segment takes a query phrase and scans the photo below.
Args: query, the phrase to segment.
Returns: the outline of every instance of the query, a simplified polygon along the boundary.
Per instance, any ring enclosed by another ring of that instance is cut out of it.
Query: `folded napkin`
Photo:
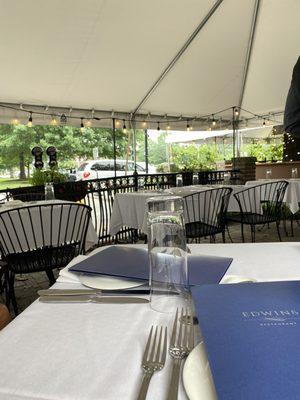
[[[148,281],[149,277],[149,268],[148,251],[144,248],[140,248],[120,246],[111,246],[97,253],[72,266],[69,270],[71,272],[99,275],[106,275],[120,277],[123,279],[132,279]],[[226,272],[232,261],[232,258],[219,257],[203,255],[188,255],[189,285],[199,285],[211,283],[219,283]],[[165,262],[170,255],[162,253],[161,256]]]
[[[56,282],[65,283],[76,283],[80,282],[78,275],[78,274],[70,272],[69,269],[73,266],[86,259],[89,256],[80,255],[76,257],[66,266],[66,267],[59,271],[59,275],[56,281]]]

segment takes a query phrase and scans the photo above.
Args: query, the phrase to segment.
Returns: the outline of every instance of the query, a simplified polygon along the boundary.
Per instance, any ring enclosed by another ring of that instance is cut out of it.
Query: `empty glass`
[[[291,176],[293,179],[297,179],[298,175],[298,173],[297,168],[292,168],[291,172]]]
[[[199,177],[197,173],[194,173],[193,176],[193,185],[197,185],[199,182]]]
[[[176,177],[176,186],[178,187],[182,187],[183,185],[183,179],[181,174],[178,174]]]
[[[150,269],[150,302],[151,308],[159,312],[174,313],[177,307],[187,306],[189,301],[188,271],[187,268],[187,252],[185,231],[185,227],[183,217],[183,202],[181,197],[177,196],[159,196],[147,200],[148,212],[148,245]]]
[[[224,172],[224,176],[223,180],[224,178],[224,183],[229,183],[230,181],[230,173],[228,172]]]
[[[270,168],[271,169],[267,169],[266,172],[266,179],[271,179],[272,177],[272,169]]]
[[[143,191],[145,186],[145,178],[143,177],[138,177],[138,191]]]
[[[53,183],[46,183],[44,188],[45,192],[45,200],[51,200],[55,199],[54,188]]]

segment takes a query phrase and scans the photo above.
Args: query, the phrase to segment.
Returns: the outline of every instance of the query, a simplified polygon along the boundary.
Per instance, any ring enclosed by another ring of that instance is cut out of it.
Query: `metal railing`
[[[93,224],[98,236],[98,245],[102,245],[125,241],[133,241],[137,234],[136,230],[129,227],[124,227],[119,231],[117,235],[111,236],[109,233],[110,220],[115,196],[118,193],[131,192],[143,189],[148,190],[165,189],[176,186],[178,174],[182,176],[181,182],[185,186],[193,184],[193,173],[170,173],[135,175],[83,181],[69,182],[54,184],[55,193],[55,197],[62,200],[79,201],[92,207],[92,218]],[[227,170],[225,171],[202,171],[197,173],[199,184],[207,185],[216,184],[237,183],[238,179],[238,170]],[[28,201],[32,199],[32,194],[44,193],[44,186],[32,186],[19,188],[0,190],[0,199],[4,201],[14,197],[24,201]],[[230,173],[230,180],[224,182],[224,172]]]

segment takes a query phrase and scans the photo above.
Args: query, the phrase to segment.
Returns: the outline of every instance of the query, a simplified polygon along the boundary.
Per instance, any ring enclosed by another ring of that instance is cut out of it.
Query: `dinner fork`
[[[169,353],[174,360],[172,374],[168,393],[167,400],[177,400],[181,364],[183,360],[189,353],[193,349],[194,345],[194,332],[193,319],[191,313],[187,308],[184,311],[182,307],[181,312],[180,318],[178,321],[178,309],[177,309],[175,317],[171,336],[169,349]]]
[[[150,381],[153,375],[156,371],[160,371],[164,366],[166,358],[167,348],[167,328],[159,327],[157,325],[155,329],[152,325],[150,332],[144,352],[142,360],[142,368],[144,372],[142,382],[137,400],[142,400],[146,399],[146,397]]]

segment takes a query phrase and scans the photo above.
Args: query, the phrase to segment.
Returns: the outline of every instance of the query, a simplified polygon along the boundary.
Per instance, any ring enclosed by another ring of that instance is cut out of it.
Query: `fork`
[[[152,325],[142,359],[142,368],[144,372],[143,375],[142,382],[137,400],[142,400],[146,399],[146,397],[150,381],[154,373],[161,370],[164,366],[166,358],[167,348],[167,328],[160,327],[156,326],[155,329]]]
[[[179,329],[178,326],[178,309],[177,309],[173,325],[172,333],[170,341],[169,353],[174,360],[172,374],[168,393],[167,400],[177,400],[181,364],[183,360],[189,353],[193,349],[194,345],[194,332],[193,319],[188,309],[186,307],[185,312],[182,307],[179,322]]]

